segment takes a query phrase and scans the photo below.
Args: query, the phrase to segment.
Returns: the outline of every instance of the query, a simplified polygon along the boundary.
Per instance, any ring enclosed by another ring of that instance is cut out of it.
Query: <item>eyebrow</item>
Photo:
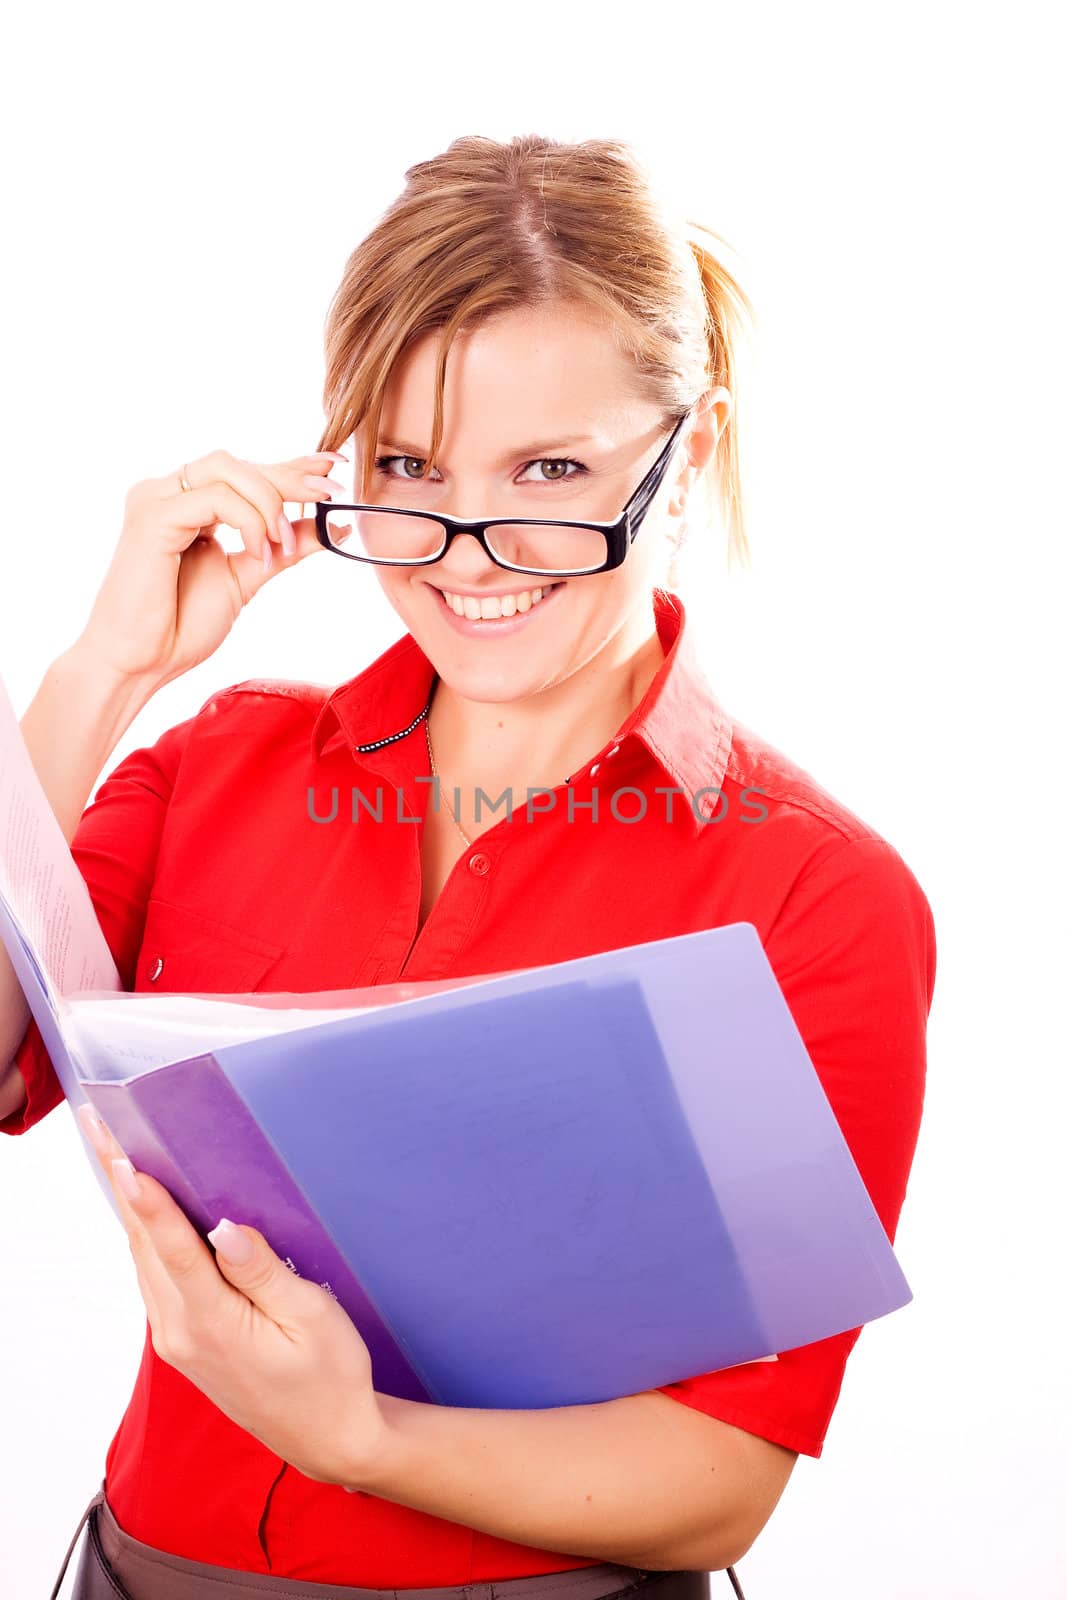
[[[571,435],[564,439],[530,444],[524,447],[518,447],[501,459],[509,459],[513,456],[534,457],[565,449],[575,444],[596,442],[594,435]],[[379,437],[378,450],[395,450],[419,459],[427,459],[430,452],[400,440]]]

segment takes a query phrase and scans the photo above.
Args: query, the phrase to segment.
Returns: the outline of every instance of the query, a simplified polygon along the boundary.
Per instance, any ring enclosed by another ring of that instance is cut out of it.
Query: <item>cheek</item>
[[[375,566],[370,569],[373,573],[389,603],[402,615],[412,604],[415,598],[412,574],[409,570],[384,566]]]
[[[671,552],[664,528],[650,517],[646,517],[621,566],[608,576],[618,579],[619,587],[631,596],[660,582]]]
[[[410,591],[409,574],[402,569],[370,565],[364,567],[356,575],[369,585],[373,581],[377,582],[386,601],[407,631],[413,631],[413,618],[417,610],[414,602],[416,597]]]
[[[624,566],[634,563],[633,579],[641,586],[662,583],[675,552],[675,547],[672,538],[677,536],[678,524],[672,521],[666,525],[651,518],[646,518]]]
[[[657,566],[648,567],[648,550],[640,551],[641,538],[645,530],[643,526],[621,566],[594,579],[589,579],[589,590],[580,582],[580,592],[588,607],[586,622],[598,634],[606,628],[611,632],[642,603],[642,598],[651,596],[652,589],[659,580]]]

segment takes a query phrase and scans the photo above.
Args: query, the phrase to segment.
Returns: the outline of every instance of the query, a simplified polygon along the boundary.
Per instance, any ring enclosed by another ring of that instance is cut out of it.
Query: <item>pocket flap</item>
[[[134,988],[151,992],[234,993],[252,992],[285,948],[246,930],[235,928],[205,913],[153,896],[148,901],[144,935],[136,966]]]

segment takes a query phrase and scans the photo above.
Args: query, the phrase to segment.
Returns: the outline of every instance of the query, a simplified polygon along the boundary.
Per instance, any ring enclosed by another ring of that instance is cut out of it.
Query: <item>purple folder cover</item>
[[[448,1405],[529,1408],[599,1402],[776,1353],[863,1325],[913,1298],[752,924],[738,923],[524,971],[284,1034],[236,1043],[117,1082],[81,1084],[134,1162],[167,1186],[202,1233],[225,1214],[258,1227],[294,1270],[328,1288],[351,1316],[368,1346],[379,1391]]]

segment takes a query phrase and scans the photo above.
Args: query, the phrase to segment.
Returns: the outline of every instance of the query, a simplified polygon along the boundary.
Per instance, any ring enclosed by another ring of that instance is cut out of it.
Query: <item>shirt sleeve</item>
[[[764,942],[764,948],[874,1206],[891,1242],[895,1236],[918,1136],[925,1090],[926,1026],[932,998],[936,960],[934,925],[929,906],[917,881],[894,848],[878,836],[846,840],[798,880]],[[692,1408],[804,1454],[819,1458],[842,1383],[845,1365],[862,1329],[858,1328],[779,1354],[777,1362],[752,1363],[667,1384],[658,1391]]]
[[[84,811],[71,842],[71,854],[87,885],[93,906],[125,989],[132,988],[164,820],[182,754],[196,719],[196,715],[164,732],[153,745],[131,751],[101,783],[91,804]],[[0,1133],[23,1134],[64,1100],[64,1094],[36,1020],[32,1017],[14,1058],[28,1090],[24,1106],[0,1122]]]

